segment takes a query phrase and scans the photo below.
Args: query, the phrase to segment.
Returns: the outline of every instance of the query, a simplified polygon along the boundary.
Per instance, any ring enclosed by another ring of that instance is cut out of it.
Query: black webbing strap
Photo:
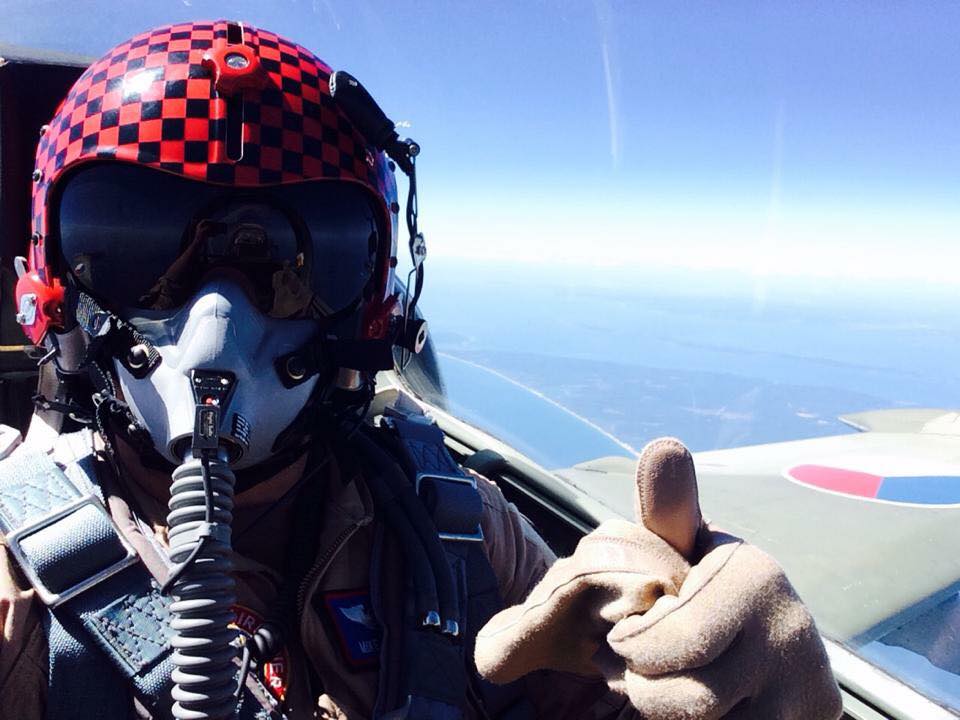
[[[442,431],[424,416],[393,417],[386,419],[387,426],[392,429],[397,441],[402,461],[414,483],[415,491],[426,507],[442,540],[480,543],[483,539],[480,523],[483,510],[475,476],[463,471],[450,455],[445,445]]]
[[[479,678],[473,660],[475,633],[503,606],[496,577],[484,547],[481,525],[483,505],[475,477],[459,468],[446,448],[442,431],[425,416],[404,414],[392,410],[383,422],[392,432],[399,458],[433,522],[453,578],[459,601],[458,634],[418,627],[408,611],[403,654],[409,669],[405,674],[408,702],[401,714],[384,717],[414,720],[458,720],[467,701],[468,685],[472,687],[488,716],[505,720],[526,720],[534,717],[532,705],[523,697],[520,683],[498,686]]]
[[[81,291],[78,295],[75,313],[76,321],[91,338],[89,352],[95,352],[100,346],[107,345],[112,356],[123,359],[128,351],[136,346],[142,347],[144,354],[143,362],[136,367],[126,366],[128,371],[136,378],[143,378],[157,366],[161,359],[159,353],[150,341],[132,325],[110,312],[104,309],[91,297]]]
[[[394,364],[393,349],[395,342],[393,334],[380,339],[354,339],[323,336],[311,340],[296,350],[278,357],[275,361],[275,367],[281,380],[285,387],[294,387],[327,370],[345,368],[369,372],[392,369]]]

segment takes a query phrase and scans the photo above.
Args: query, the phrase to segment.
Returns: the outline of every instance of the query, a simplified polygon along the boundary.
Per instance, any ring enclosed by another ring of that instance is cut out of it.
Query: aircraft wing
[[[952,410],[908,410],[860,413],[843,419],[862,433],[695,453],[702,507],[708,519],[766,549],[779,560],[815,617],[844,696],[844,720],[944,720],[960,716],[960,556],[960,424]],[[571,414],[546,401],[519,412],[518,390],[505,382],[495,393],[499,403],[528,419],[518,434],[505,422],[488,433],[458,415],[455,400],[448,407],[422,403],[440,424],[455,455],[469,461],[480,459],[480,471],[495,480],[561,554],[570,554],[580,536],[607,518],[624,516],[632,520],[635,460],[628,448],[587,436],[597,429],[580,422],[581,448],[600,448],[609,455],[558,470],[525,454],[523,447],[537,448],[543,433],[554,433],[571,444],[580,436],[564,431]]]
[[[864,643],[879,638],[957,592],[960,581],[960,417],[953,411],[910,409],[849,415],[845,420],[866,432],[830,437],[695,453],[703,513],[709,520],[765,549],[781,562],[798,591],[813,611],[822,633],[838,640]],[[556,473],[612,509],[631,514],[634,460],[611,456],[560,470]]]

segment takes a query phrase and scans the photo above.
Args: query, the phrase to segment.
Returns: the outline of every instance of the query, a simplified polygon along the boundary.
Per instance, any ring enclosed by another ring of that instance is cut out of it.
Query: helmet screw
[[[135,370],[141,369],[147,365],[148,359],[148,353],[146,347],[142,344],[138,344],[129,349],[127,360],[128,366]]]
[[[395,214],[399,212],[400,208],[399,204],[395,201],[391,203],[391,212]]]
[[[40,126],[39,132],[39,136],[42,137],[49,131],[49,125],[44,125]]]
[[[286,363],[286,371],[288,375],[292,380],[297,381],[303,380],[306,376],[307,371],[302,358],[296,355],[289,357]]]
[[[33,232],[30,238],[31,242],[35,245],[39,244],[41,238],[40,234],[35,232],[34,234]]]
[[[233,69],[244,69],[248,67],[250,63],[249,59],[240,53],[229,53],[224,57],[227,66]]]
[[[43,177],[43,172],[39,169],[35,169],[32,174],[32,180],[37,183],[41,181]]]

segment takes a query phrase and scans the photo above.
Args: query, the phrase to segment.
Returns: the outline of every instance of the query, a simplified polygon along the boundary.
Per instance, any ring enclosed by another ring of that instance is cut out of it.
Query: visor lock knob
[[[287,359],[285,367],[287,373],[291,380],[300,381],[306,377],[307,371],[304,361],[299,355],[293,355]]]
[[[127,358],[127,363],[130,368],[135,370],[139,370],[145,367],[149,360],[149,354],[146,347],[141,343],[130,348]]]

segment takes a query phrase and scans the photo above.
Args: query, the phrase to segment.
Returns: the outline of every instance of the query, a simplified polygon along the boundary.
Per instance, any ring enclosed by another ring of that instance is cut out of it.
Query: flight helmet
[[[144,32],[115,47],[83,72],[40,135],[33,178],[32,235],[26,258],[18,259],[17,318],[30,340],[43,347],[64,382],[79,374],[93,378],[93,405],[121,397],[129,405],[132,424],[147,428],[159,453],[178,463],[193,428],[196,374],[214,370],[234,384],[224,425],[238,468],[266,459],[317,390],[344,368],[370,373],[391,367],[399,304],[394,289],[399,209],[393,164],[331,95],[331,68],[305,48],[274,33],[236,21],[178,23]],[[84,405],[87,399],[74,392],[70,403]]]

